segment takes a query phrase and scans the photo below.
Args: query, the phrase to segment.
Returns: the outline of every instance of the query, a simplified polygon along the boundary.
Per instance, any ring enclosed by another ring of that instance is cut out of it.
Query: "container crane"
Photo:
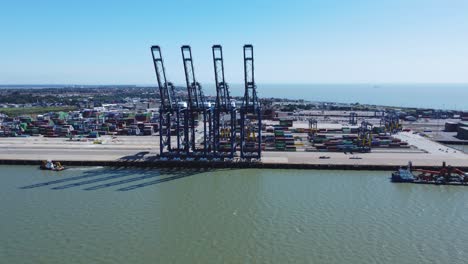
[[[358,121],[357,120],[358,116],[356,112],[350,112],[349,120],[349,124],[352,125],[356,125]]]
[[[216,104],[214,109],[213,128],[213,150],[216,157],[233,159],[236,149],[236,107],[231,103],[231,99],[229,91],[229,86],[225,80],[222,46],[220,45],[213,45],[212,48],[214,68],[216,91]],[[225,118],[230,117],[229,125],[226,125]]]
[[[360,151],[363,152],[369,152],[371,151],[372,139],[372,132],[373,126],[370,122],[363,121],[358,129],[358,146]]]
[[[151,47],[151,52],[158,85],[161,104],[159,108],[159,132],[160,156],[172,157],[181,150],[180,122],[180,108],[178,103],[178,99],[175,93],[175,89],[172,83],[167,81],[164,64],[160,47],[156,45]],[[175,127],[176,138],[176,147],[172,146],[171,141],[171,132],[173,127]]]
[[[381,126],[382,124],[385,128],[386,132],[391,133],[389,134],[394,134],[400,131],[401,131],[401,125],[400,123],[398,114],[393,110],[389,112],[381,119]]]
[[[310,141],[313,141],[318,131],[318,123],[317,119],[311,118],[309,118],[308,121],[309,126],[309,130],[308,137]]]
[[[206,103],[201,85],[196,81],[192,57],[191,46],[185,45],[181,47],[182,56],[184,67],[187,91],[188,93],[188,105],[185,114],[184,134],[185,136],[185,152],[189,155],[191,150],[196,157],[207,158],[212,146],[211,132],[212,128],[212,108]],[[196,148],[196,134],[198,118],[201,113],[203,120],[203,149]]]
[[[258,101],[254,76],[254,62],[253,45],[244,45],[244,73],[245,91],[240,113],[240,134],[241,156],[242,159],[261,159],[261,144],[262,140],[261,135],[262,126],[261,121],[261,108]]]

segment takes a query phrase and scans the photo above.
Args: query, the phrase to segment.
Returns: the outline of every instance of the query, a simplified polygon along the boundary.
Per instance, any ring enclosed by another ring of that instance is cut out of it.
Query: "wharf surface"
[[[444,161],[449,165],[464,170],[468,170],[468,154],[452,149],[423,137],[410,133],[402,132],[395,136],[418,148],[420,152],[392,149],[377,149],[370,153],[356,153],[352,154],[323,152],[263,152],[261,162],[248,162],[236,161],[230,162],[208,161],[169,161],[157,160],[156,155],[159,148],[157,144],[159,138],[154,136],[146,137],[138,137],[132,136],[113,138],[102,138],[102,144],[95,144],[91,141],[69,141],[63,138],[44,138],[40,137],[18,138],[0,138],[0,164],[39,165],[42,160],[49,160],[59,161],[66,166],[107,166],[140,167],[193,167],[216,168],[268,168],[291,169],[322,169],[345,170],[393,170],[401,166],[407,165],[408,161],[412,161],[413,165],[418,168],[439,168]],[[319,156],[326,156],[331,158],[321,160]],[[360,159],[350,159],[356,157]]]

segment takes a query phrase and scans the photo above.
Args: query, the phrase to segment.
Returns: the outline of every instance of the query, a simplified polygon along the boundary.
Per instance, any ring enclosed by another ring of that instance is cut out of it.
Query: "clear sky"
[[[228,83],[243,83],[242,45],[248,43],[253,44],[255,53],[256,81],[260,83],[399,83],[468,82],[468,0],[353,0],[217,1],[150,0],[146,1],[93,1],[35,0],[31,1],[3,1],[0,10],[0,84],[154,84],[155,80],[149,47],[154,44],[161,45],[169,79],[177,83],[183,83],[184,78],[180,52],[180,45],[187,44],[192,46],[197,79],[203,83],[214,82],[211,49],[212,44],[222,44]]]

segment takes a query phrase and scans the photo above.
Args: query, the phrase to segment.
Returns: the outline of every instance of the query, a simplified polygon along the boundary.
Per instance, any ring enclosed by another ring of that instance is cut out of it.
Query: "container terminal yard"
[[[160,46],[151,46],[151,52],[157,83],[156,97],[146,103],[146,107],[135,108],[129,111],[120,111],[118,104],[109,103],[67,112],[54,112],[13,117],[1,115],[0,142],[0,162],[6,164],[34,164],[47,159],[59,160],[65,164],[81,164],[139,166],[191,166],[308,168],[379,169],[392,169],[407,164],[410,160],[415,167],[439,167],[442,162],[461,168],[468,168],[468,154],[441,144],[468,144],[468,114],[461,112],[446,112],[428,109],[411,110],[388,107],[339,106],[331,104],[258,98],[254,74],[254,54],[252,45],[244,45],[244,97],[231,97],[224,71],[222,47],[216,44],[212,48],[216,96],[205,96],[202,86],[197,80],[190,46],[182,46],[181,51],[186,83],[185,90],[174,86],[166,77],[162,52]]]

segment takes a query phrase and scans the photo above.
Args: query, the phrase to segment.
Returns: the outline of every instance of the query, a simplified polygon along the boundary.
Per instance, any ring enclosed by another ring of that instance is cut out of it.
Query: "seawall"
[[[231,168],[236,169],[248,168],[271,169],[299,169],[322,170],[354,170],[387,171],[396,170],[400,166],[390,165],[378,165],[356,164],[352,165],[346,164],[313,164],[283,163],[244,162],[230,162],[208,161],[130,161],[126,160],[104,161],[95,161],[59,160],[55,160],[66,166],[100,166],[123,167],[157,168]],[[0,165],[35,165],[39,166],[41,164],[41,160],[0,159]],[[414,166],[415,168],[426,169],[438,169],[442,166]],[[468,170],[468,166],[457,166],[457,168],[467,171]]]

